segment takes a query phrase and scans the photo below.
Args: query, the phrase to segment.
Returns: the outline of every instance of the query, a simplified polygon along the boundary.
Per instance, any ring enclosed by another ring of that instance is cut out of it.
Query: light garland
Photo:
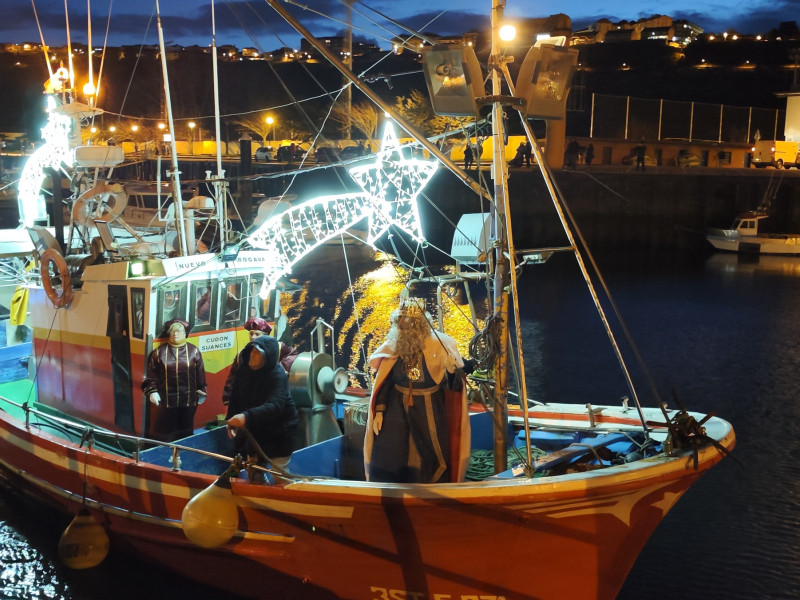
[[[381,148],[374,163],[354,166],[349,171],[353,179],[365,192],[316,197],[286,210],[265,221],[248,239],[250,246],[265,250],[268,254],[264,272],[265,276],[260,295],[265,298],[281,276],[289,272],[292,266],[320,245],[350,228],[364,218],[369,218],[367,243],[373,245],[393,224],[420,242],[424,240],[416,198],[430,180],[438,165],[435,161],[405,157],[391,123],[386,123]]]
[[[46,204],[44,197],[41,193],[41,188],[46,175],[45,169],[50,168],[57,169],[63,164],[72,166],[72,158],[69,145],[72,120],[69,116],[58,112],[54,97],[50,96],[47,103],[48,120],[45,126],[41,131],[46,143],[36,150],[26,162],[21,174],[18,186],[18,207],[21,224],[26,227],[32,227],[37,219],[47,219]],[[60,179],[53,185],[60,185]]]
[[[384,130],[381,149],[374,164],[351,167],[350,173],[355,182],[363,189],[373,207],[373,213],[368,232],[368,243],[372,244],[394,224],[420,242],[424,240],[416,198],[428,182],[438,166],[438,162],[404,157],[393,127],[388,122]]]

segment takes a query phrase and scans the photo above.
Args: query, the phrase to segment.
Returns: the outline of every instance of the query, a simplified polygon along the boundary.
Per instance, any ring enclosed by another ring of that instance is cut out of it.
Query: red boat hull
[[[694,470],[692,457],[646,459],[619,468],[558,477],[440,485],[399,485],[331,480],[310,481],[267,487],[233,479],[232,491],[239,509],[239,532],[223,548],[204,550],[186,540],[179,520],[189,498],[213,482],[215,477],[151,465],[67,443],[19,423],[2,413],[0,417],[0,465],[23,480],[27,491],[38,498],[48,497],[71,509],[82,502],[84,491],[96,517],[106,526],[113,540],[193,579],[249,597],[262,597],[265,586],[279,598],[337,597],[359,599],[426,599],[614,598],[643,545],[674,502],[706,470],[723,457],[716,449],[701,450],[698,470]],[[731,429],[722,443],[732,448],[734,441]]]

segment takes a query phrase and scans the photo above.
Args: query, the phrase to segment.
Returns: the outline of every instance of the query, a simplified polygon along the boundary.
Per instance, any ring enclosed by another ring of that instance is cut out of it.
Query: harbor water
[[[596,257],[608,286],[636,346],[634,352],[623,335],[619,343],[626,357],[640,353],[647,370],[628,359],[643,404],[651,405],[654,397],[645,378],[649,374],[662,400],[672,408],[684,405],[688,409],[711,412],[732,422],[739,442],[733,453],[698,481],[665,518],[643,550],[619,596],[620,600],[660,598],[748,600],[800,597],[800,484],[796,462],[800,455],[800,258],[765,257],[748,259],[708,252],[679,257],[663,254]],[[525,366],[530,397],[539,400],[613,405],[628,394],[605,335],[571,257],[558,254],[546,264],[530,268],[520,281],[521,323],[527,352]],[[160,567],[113,551],[101,566],[85,571],[68,571],[57,560],[56,543],[68,519],[43,518],[42,509],[18,501],[4,491],[0,497],[0,599],[102,600],[207,598],[234,599],[175,577]],[[508,556],[508,569],[523,569],[535,556]],[[272,599],[265,580],[263,598]],[[612,314],[609,319],[616,331],[618,324]],[[237,573],[220,573],[221,580]]]

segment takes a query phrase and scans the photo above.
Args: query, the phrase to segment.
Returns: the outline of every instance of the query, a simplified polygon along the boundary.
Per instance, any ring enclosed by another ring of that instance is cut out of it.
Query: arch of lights
[[[58,169],[63,164],[71,166],[73,161],[70,149],[70,134],[72,126],[72,118],[58,111],[55,98],[50,95],[47,99],[48,119],[46,125],[41,130],[45,143],[32,154],[25,164],[18,185],[18,206],[21,225],[27,227],[32,227],[37,219],[47,219],[45,198],[41,193],[41,188],[48,168]]]
[[[405,156],[391,123],[387,123],[384,130],[381,147],[373,163],[360,164],[350,168],[349,172],[354,181],[362,188],[363,192],[338,195],[320,196],[294,206],[264,222],[247,240],[251,246],[266,251],[265,276],[260,295],[264,298],[283,275],[290,272],[292,266],[324,242],[342,233],[363,219],[368,218],[367,243],[372,245],[393,225],[406,232],[419,242],[424,240],[416,198],[437,170],[438,162]]]

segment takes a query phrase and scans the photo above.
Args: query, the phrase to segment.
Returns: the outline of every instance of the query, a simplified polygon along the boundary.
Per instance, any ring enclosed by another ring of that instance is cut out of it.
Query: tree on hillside
[[[273,116],[267,111],[259,111],[259,112],[236,116],[229,120],[236,126],[241,133],[246,133],[253,134],[262,140],[262,145],[266,142],[271,132],[274,140],[275,122],[271,124],[267,123],[267,118]]]
[[[473,119],[436,115],[434,112],[428,95],[417,90],[413,90],[408,96],[401,96],[396,99],[395,108],[400,115],[417,129],[428,136],[438,135],[448,130],[460,129],[470,123]]]
[[[338,123],[345,125],[349,124],[358,131],[364,134],[368,144],[371,145],[378,125],[378,112],[373,104],[366,102],[352,105],[349,117],[346,108],[340,105],[335,106],[331,113],[331,119]]]

